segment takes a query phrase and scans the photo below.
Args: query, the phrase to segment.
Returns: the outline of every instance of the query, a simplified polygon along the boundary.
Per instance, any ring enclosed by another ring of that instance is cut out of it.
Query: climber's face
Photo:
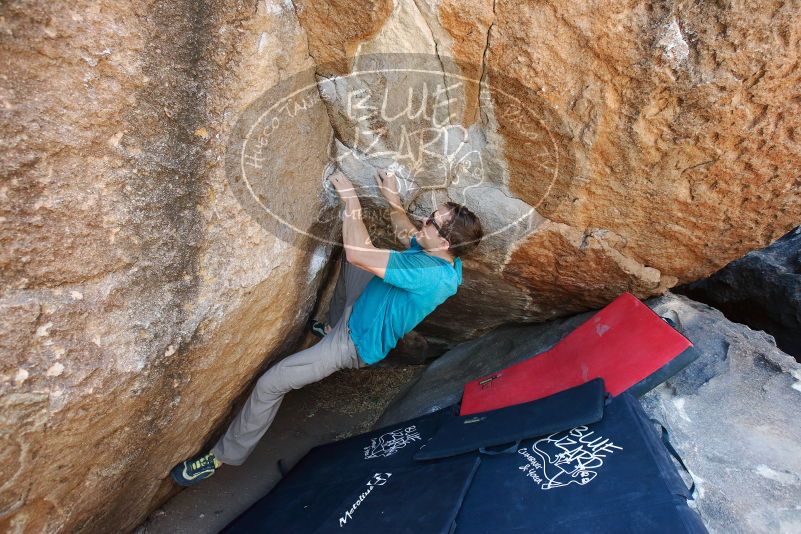
[[[423,226],[415,235],[420,246],[427,250],[447,250],[449,243],[443,235],[445,235],[447,223],[451,221],[452,215],[451,211],[444,205],[439,205],[436,210],[423,220]]]

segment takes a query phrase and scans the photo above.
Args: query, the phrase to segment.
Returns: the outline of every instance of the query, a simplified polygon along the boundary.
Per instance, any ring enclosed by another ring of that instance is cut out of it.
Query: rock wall
[[[774,337],[779,348],[801,362],[801,227],[798,227],[767,247],[750,253],[726,266],[709,277],[677,288],[676,291],[698,301],[711,305],[720,310],[731,320],[745,324],[754,329],[763,330]]]
[[[133,529],[174,487],[167,477],[170,465],[195,452],[226,417],[232,402],[265,362],[289,352],[313,306],[330,250],[301,239],[291,243],[264,231],[240,205],[224,177],[222,161],[226,139],[241,110],[269,84],[311,65],[304,34],[288,4],[227,2],[14,2],[2,6],[3,133],[5,150],[2,165],[2,264],[0,395],[0,530],[11,532],[118,532]],[[313,134],[304,137],[309,170],[324,164],[330,126],[325,113],[308,119]],[[315,177],[297,170],[295,190],[276,193],[302,196],[319,187]],[[309,222],[321,208],[310,201],[305,208]]]
[[[466,128],[470,148],[481,155],[481,182],[468,200],[493,234],[469,263],[462,291],[438,309],[420,331],[444,339],[465,339],[507,320],[540,320],[604,305],[624,289],[644,298],[663,293],[667,288],[706,276],[752,249],[773,241],[796,224],[801,216],[801,145],[798,137],[801,71],[798,61],[801,32],[797,6],[742,2],[726,5],[621,1],[571,4],[481,0],[466,2],[412,0],[396,2],[390,10],[386,2],[337,3],[296,1],[300,21],[309,36],[310,50],[325,81],[371,67],[396,65],[398,60],[385,55],[399,52],[434,58],[447,79],[472,80],[459,90],[449,124]],[[327,102],[341,151],[363,153],[367,144],[360,121],[342,111],[347,105],[341,86]],[[422,176],[412,168],[413,182],[438,190],[439,196],[426,202],[414,193],[404,198],[411,212],[422,218],[436,201],[464,198],[462,189],[441,176]],[[389,89],[389,102],[402,110],[407,93],[391,94],[395,81],[388,75],[371,85]],[[397,156],[403,150],[396,130],[393,138],[381,140],[380,148]],[[367,186],[372,168],[349,168]],[[389,120],[372,118],[372,129],[393,131]],[[508,225],[519,213],[528,213],[524,224]],[[437,162],[424,161],[430,174]],[[337,34],[345,44],[332,46]]]
[[[261,367],[291,351],[312,308],[337,236],[336,207],[321,190],[320,179],[334,155],[359,184],[368,185],[374,165],[388,165],[404,148],[390,120],[375,120],[371,127],[394,134],[378,140],[390,155],[383,159],[348,158],[368,136],[344,109],[350,73],[375,67],[380,74],[363,89],[400,88],[389,104],[404,106],[404,75],[387,73],[400,52],[423,60],[430,76],[464,81],[448,95],[446,123],[464,137],[445,159],[426,153],[416,169],[402,160],[398,169],[411,179],[403,198],[413,215],[425,216],[435,202],[450,198],[464,201],[481,216],[490,235],[465,267],[463,287],[420,330],[449,343],[474,335],[505,321],[543,319],[605,304],[624,289],[644,297],[708,274],[733,259],[776,238],[799,221],[799,8],[742,3],[729,6],[621,2],[556,6],[546,2],[304,1],[101,2],[9,2],[0,7],[1,123],[5,152],[1,167],[0,404],[0,528],[14,532],[90,532],[131,529],[173,489],[166,473],[175,462],[196,451],[223,425],[231,404]],[[242,180],[225,172],[226,149],[242,135],[241,121],[265,90],[281,82],[288,89],[319,85],[320,105],[311,105],[259,157],[263,169],[279,180],[244,203]],[[293,213],[293,232],[270,229],[255,211],[266,198]],[[376,228],[377,242],[391,241]]]

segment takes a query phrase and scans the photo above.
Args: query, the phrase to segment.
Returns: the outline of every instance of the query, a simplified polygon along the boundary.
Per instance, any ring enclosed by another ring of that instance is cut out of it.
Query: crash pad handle
[[[478,449],[481,454],[490,455],[490,456],[495,455],[503,454],[514,453],[518,450],[521,440],[517,440],[509,446],[503,449],[497,450],[491,450],[487,447],[482,447]]]

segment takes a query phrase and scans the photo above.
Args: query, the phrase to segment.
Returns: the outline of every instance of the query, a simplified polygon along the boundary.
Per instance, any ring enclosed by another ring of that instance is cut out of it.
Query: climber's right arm
[[[410,220],[400,198],[397,180],[393,172],[388,172],[382,169],[377,172],[376,179],[379,189],[390,206],[390,216],[393,226],[394,233],[398,240],[407,248],[410,246],[410,239],[418,230]]]

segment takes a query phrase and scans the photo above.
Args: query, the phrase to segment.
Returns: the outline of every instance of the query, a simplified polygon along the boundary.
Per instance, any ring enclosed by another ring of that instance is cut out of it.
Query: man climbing
[[[376,178],[380,191],[389,204],[394,233],[408,249],[402,252],[373,247],[362,217],[360,201],[351,182],[339,170],[329,178],[345,206],[343,221],[343,241],[345,256],[329,309],[328,325],[317,324],[316,333],[324,338],[312,347],[282,359],[260,377],[251,395],[224,435],[210,451],[176,465],[171,472],[172,479],[181,486],[189,486],[209,477],[223,464],[239,465],[244,462],[271,424],[286,393],[322,379],[340,369],[365,367],[383,359],[404,335],[411,330],[439,305],[455,293],[462,280],[461,256],[473,250],[484,236],[480,221],[467,207],[451,202],[439,205],[418,230],[409,219],[401,203],[396,177],[391,172],[379,171]]]

